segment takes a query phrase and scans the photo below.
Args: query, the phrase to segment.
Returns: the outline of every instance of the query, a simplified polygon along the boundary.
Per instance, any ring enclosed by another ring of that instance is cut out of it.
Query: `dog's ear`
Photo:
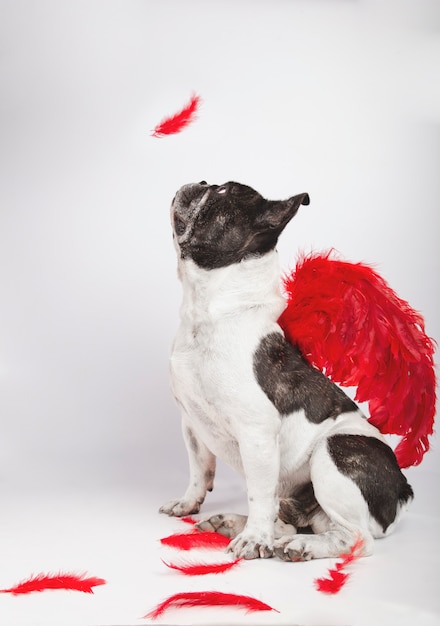
[[[261,224],[264,229],[279,230],[280,232],[295,215],[301,205],[307,205],[311,202],[308,193],[301,193],[283,201],[268,201],[267,204],[266,209],[261,216]]]

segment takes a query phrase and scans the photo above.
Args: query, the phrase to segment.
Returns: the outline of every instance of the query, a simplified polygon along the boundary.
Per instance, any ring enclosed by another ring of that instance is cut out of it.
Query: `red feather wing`
[[[419,464],[429,447],[429,437],[433,432],[436,403],[436,380],[434,368],[434,342],[426,335],[422,316],[396,295],[380,275],[369,266],[359,263],[355,264],[331,258],[329,254],[307,256],[300,259],[293,273],[284,279],[288,304],[279,321],[288,339],[298,346],[308,360],[338,384],[357,387],[355,400],[369,402],[370,420],[382,433],[401,435],[402,439],[395,451],[400,467],[406,467]]]

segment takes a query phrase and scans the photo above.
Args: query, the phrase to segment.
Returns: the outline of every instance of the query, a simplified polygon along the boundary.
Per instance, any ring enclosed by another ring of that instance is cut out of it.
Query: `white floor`
[[[233,608],[168,610],[155,624],[253,624],[321,626],[366,625],[432,626],[440,623],[440,600],[438,576],[440,510],[438,496],[439,475],[417,468],[407,472],[417,495],[412,508],[393,535],[376,543],[375,554],[350,566],[352,577],[337,596],[327,596],[315,590],[313,579],[324,575],[335,560],[323,560],[305,563],[284,563],[275,559],[244,562],[226,574],[188,577],[167,568],[160,559],[173,557],[158,543],[160,538],[188,527],[180,521],[157,514],[161,502],[179,493],[167,479],[161,493],[160,484],[143,494],[139,488],[128,492],[116,491],[40,490],[37,484],[32,490],[4,489],[0,537],[0,588],[7,588],[32,574],[65,571],[84,572],[107,579],[107,585],[95,588],[93,596],[76,592],[52,591],[24,596],[0,595],[0,625],[5,626],[127,626],[153,622],[141,618],[162,600],[177,592],[214,590],[250,595],[263,601],[279,611],[248,614]],[[204,505],[203,514],[224,511],[246,511],[243,485],[226,471],[221,470],[216,487]],[[212,553],[204,558],[217,558]]]

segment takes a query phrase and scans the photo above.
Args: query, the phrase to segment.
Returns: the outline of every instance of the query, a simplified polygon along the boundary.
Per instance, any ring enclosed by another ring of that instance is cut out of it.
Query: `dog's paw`
[[[199,530],[207,532],[216,532],[232,539],[236,537],[244,529],[246,522],[246,516],[235,514],[219,514],[197,523],[196,525]]]
[[[180,517],[193,514],[199,512],[200,508],[202,502],[195,500],[182,499],[178,500],[172,500],[166,503],[160,507],[159,512],[171,516]]]
[[[274,541],[274,554],[283,561],[306,561],[311,560],[314,556],[312,551],[305,538],[300,535],[296,536],[284,536]]]
[[[312,559],[329,558],[336,558],[350,551],[351,547],[361,538],[363,542],[359,555],[366,556],[372,553],[373,538],[369,535],[365,534],[361,535],[361,531],[354,533],[344,528],[339,528],[328,532],[315,534],[299,534],[295,536],[284,536],[274,542],[274,551],[276,556],[283,560],[290,561],[307,561]]]
[[[228,548],[228,552],[232,552],[235,558],[251,559],[262,558],[269,558],[273,556],[273,542],[272,538],[263,534],[258,534],[246,529],[231,542]]]

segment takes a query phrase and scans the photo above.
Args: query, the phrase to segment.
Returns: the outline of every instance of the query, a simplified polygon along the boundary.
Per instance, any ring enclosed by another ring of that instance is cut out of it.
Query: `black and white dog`
[[[377,429],[370,425],[352,400],[322,374],[308,364],[294,346],[286,340],[276,321],[286,305],[280,289],[280,271],[275,248],[279,235],[301,205],[310,203],[306,192],[282,201],[268,201],[250,187],[229,181],[221,186],[204,183],[183,185],[172,202],[171,215],[178,258],[178,273],[183,285],[181,323],[171,354],[172,389],[183,416],[183,434],[189,455],[190,479],[185,495],[162,506],[160,511],[176,517],[198,512],[214,480],[217,456],[246,477],[249,516],[217,515],[199,524],[199,528],[216,530],[232,538],[230,549],[237,557],[250,558],[278,556],[288,561],[340,556],[359,537],[364,540],[364,555],[372,553],[373,539],[389,534],[414,494],[398,466],[394,454]]]

